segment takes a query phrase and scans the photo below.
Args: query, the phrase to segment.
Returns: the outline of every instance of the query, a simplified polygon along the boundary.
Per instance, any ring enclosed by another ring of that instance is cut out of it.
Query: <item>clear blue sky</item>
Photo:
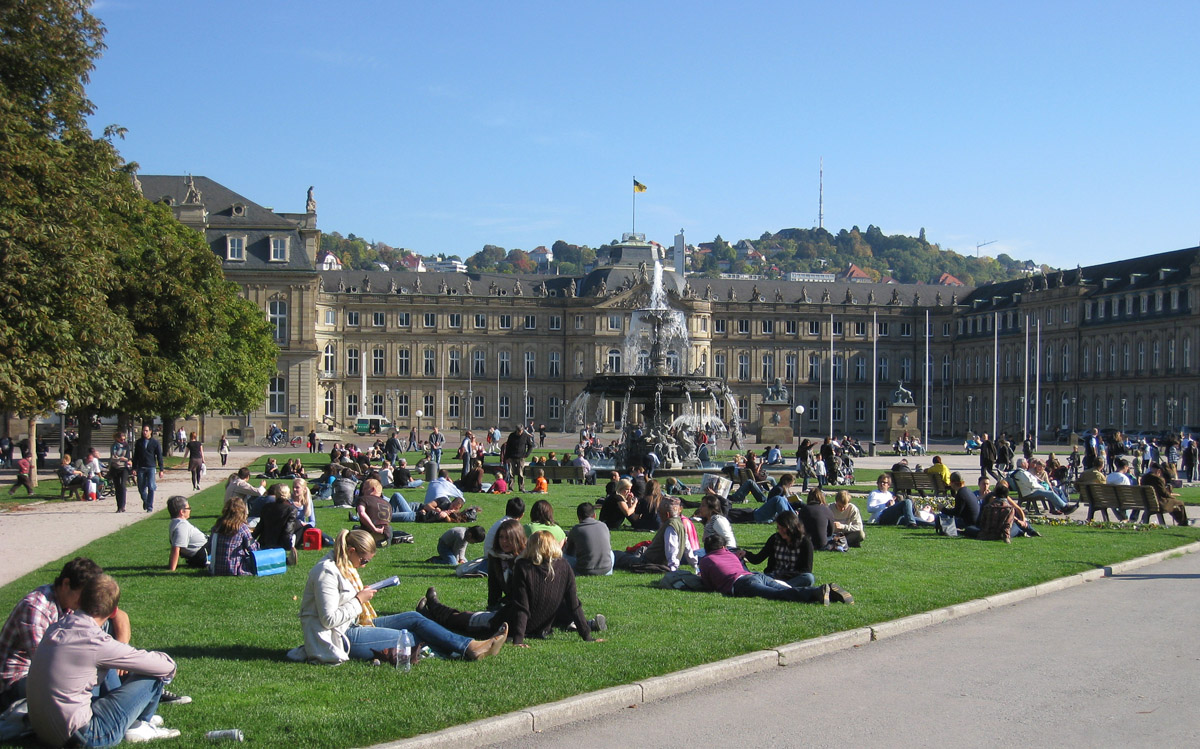
[[[113,122],[129,128],[121,152],[146,172],[203,174],[280,211],[303,211],[306,187],[315,185],[321,227],[427,253],[473,254],[486,243],[529,250],[558,239],[597,246],[630,230],[633,176],[650,188],[637,198],[637,229],[667,245],[681,227],[691,242],[758,237],[764,231],[817,225],[818,162],[825,158],[825,228],[877,225],[886,233],[926,233],[943,247],[973,254],[976,243],[998,240],[984,250],[1065,268],[1200,244],[1200,109],[1195,35],[1200,25],[1200,3],[682,2],[381,2],[102,0],[94,11],[108,26],[107,49],[91,80],[96,129]]]

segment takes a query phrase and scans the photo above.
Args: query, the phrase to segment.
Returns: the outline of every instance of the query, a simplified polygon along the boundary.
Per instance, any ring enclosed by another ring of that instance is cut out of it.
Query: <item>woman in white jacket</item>
[[[489,640],[475,640],[453,633],[416,612],[377,617],[370,602],[377,591],[363,587],[357,570],[370,562],[376,551],[376,543],[368,532],[358,530],[343,530],[337,535],[332,552],[315,565],[309,574],[301,603],[300,616],[305,644],[288,652],[291,660],[336,664],[352,658],[364,660],[380,659],[395,662],[401,629],[410,631],[416,639],[445,657],[475,660],[498,653],[507,638],[507,627]]]

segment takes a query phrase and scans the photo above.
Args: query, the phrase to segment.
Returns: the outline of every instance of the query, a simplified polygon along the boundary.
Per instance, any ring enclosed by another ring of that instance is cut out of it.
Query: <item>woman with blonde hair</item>
[[[592,637],[592,630],[602,631],[607,628],[605,617],[599,614],[591,620],[587,619],[577,595],[574,571],[563,558],[560,544],[550,532],[540,531],[533,534],[517,560],[508,583],[507,595],[501,608],[494,612],[463,612],[441,604],[434,588],[430,587],[417,606],[417,611],[452,630],[472,633],[506,631],[516,646],[526,647],[525,636],[546,638],[553,627],[566,628],[573,624],[584,641],[603,641]]]
[[[307,481],[303,478],[298,477],[293,479],[291,491],[291,500],[297,511],[298,519],[304,524],[310,527],[316,527],[315,510]]]
[[[358,571],[372,560],[376,552],[376,544],[369,532],[357,530],[341,530],[336,538],[331,552],[312,568],[306,582],[299,612],[305,644],[289,651],[288,658],[311,663],[338,664],[350,659],[386,661],[395,664],[399,658],[400,630],[409,630],[418,642],[423,642],[443,657],[467,660],[478,660],[499,652],[507,635],[507,627],[503,625],[492,639],[475,640],[453,633],[414,611],[378,617],[371,602],[377,591],[363,585]]]
[[[209,558],[209,573],[213,575],[228,575],[235,576],[253,574],[246,563],[258,547],[247,524],[248,512],[246,502],[240,497],[235,496],[226,500],[220,517],[210,532],[210,540],[212,551]]]
[[[860,547],[865,539],[865,532],[859,508],[852,503],[850,492],[846,490],[839,490],[831,507],[833,513],[835,529],[846,537],[848,546],[856,548]]]

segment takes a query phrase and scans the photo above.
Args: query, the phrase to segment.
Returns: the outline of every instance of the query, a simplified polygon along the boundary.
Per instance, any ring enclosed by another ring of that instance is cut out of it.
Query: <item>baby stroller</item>
[[[835,456],[835,465],[836,475],[829,478],[832,485],[851,485],[855,483],[854,474],[854,464],[853,459],[848,455],[844,454]]]

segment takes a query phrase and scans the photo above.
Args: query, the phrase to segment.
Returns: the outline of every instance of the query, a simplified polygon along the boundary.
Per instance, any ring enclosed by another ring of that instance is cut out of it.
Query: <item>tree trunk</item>
[[[77,431],[78,437],[75,448],[78,455],[73,457],[83,457],[87,455],[87,451],[93,445],[93,432],[95,431],[92,424],[92,420],[95,413],[94,411],[84,411],[77,414]]]
[[[31,484],[35,489],[38,485],[38,475],[36,449],[37,442],[36,435],[37,422],[36,421],[36,415],[31,415],[27,421],[30,449],[32,460],[32,467],[30,473]]]

